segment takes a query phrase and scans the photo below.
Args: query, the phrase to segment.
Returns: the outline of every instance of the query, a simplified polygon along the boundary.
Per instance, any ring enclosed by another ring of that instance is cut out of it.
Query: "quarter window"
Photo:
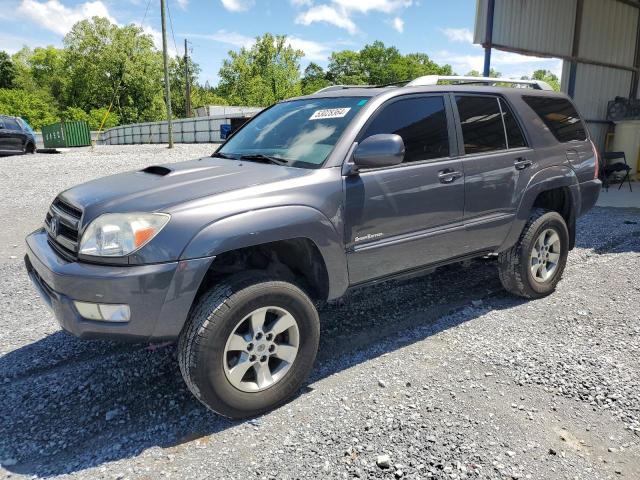
[[[387,105],[377,114],[361,136],[360,140],[376,134],[396,134],[402,137],[405,145],[405,153],[404,162],[411,162],[445,157],[449,156],[449,142],[446,112],[443,98],[438,96],[416,97],[395,101]]]
[[[507,146],[504,127],[497,97],[469,96],[456,96],[456,102],[459,114],[465,150],[465,154],[473,154],[489,152],[499,150],[505,150]]]
[[[542,120],[559,142],[567,142],[575,140],[582,141],[586,140],[586,132],[583,123],[574,107],[570,101],[564,98],[558,97],[548,97],[524,96],[523,99],[535,112]]]
[[[503,99],[499,99],[507,137],[507,148],[514,148],[525,147],[526,144],[523,133],[517,121],[508,105]]]

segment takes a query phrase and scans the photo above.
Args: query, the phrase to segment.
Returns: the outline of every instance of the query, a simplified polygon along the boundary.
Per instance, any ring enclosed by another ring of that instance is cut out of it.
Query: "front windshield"
[[[237,158],[249,155],[263,155],[285,160],[288,166],[307,168],[319,168],[324,162],[340,137],[345,128],[366,102],[368,98],[356,97],[341,97],[337,98],[311,98],[280,103],[258,115],[248,123],[238,132],[217,152]]]

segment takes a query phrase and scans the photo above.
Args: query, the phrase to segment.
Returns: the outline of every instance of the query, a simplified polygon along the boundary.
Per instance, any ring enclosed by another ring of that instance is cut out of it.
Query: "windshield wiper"
[[[245,155],[241,155],[239,158],[243,160],[254,161],[260,161],[268,163],[271,163],[279,165],[286,165],[288,162],[288,160],[279,157],[271,156],[260,154],[247,154]]]
[[[238,157],[234,156],[220,152],[216,152],[212,154],[211,157],[217,158],[230,159],[238,159],[236,158]]]

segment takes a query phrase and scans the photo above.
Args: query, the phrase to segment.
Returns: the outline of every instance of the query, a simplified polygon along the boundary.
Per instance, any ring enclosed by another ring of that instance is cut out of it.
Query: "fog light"
[[[99,304],[86,302],[74,301],[74,304],[79,314],[86,319],[92,320],[118,322],[128,322],[130,319],[130,307],[125,304]]]

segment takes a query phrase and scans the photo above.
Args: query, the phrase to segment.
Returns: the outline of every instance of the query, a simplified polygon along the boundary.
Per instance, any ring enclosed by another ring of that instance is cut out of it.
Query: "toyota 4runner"
[[[44,226],[27,237],[26,267],[31,279],[65,331],[79,337],[137,341],[178,340],[179,365],[189,390],[206,406],[229,417],[253,416],[283,403],[299,389],[312,368],[319,342],[319,320],[315,302],[340,298],[349,288],[428,271],[435,267],[480,256],[495,256],[501,282],[510,293],[533,299],[552,293],[561,277],[569,251],[574,247],[576,218],[594,206],[600,190],[597,152],[571,100],[541,82],[507,81],[520,88],[492,87],[496,79],[447,78],[448,84],[437,85],[440,78],[421,77],[403,86],[369,87],[332,86],[308,96],[290,99],[267,108],[234,133],[211,157],[113,175],[70,188],[57,196],[46,214]]]

